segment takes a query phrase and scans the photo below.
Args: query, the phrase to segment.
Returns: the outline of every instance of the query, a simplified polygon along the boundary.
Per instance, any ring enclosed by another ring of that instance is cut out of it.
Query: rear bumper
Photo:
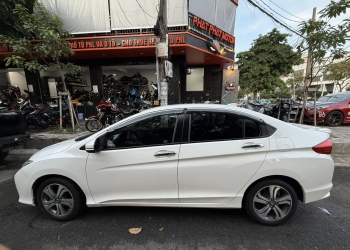
[[[19,135],[15,135],[13,136],[1,137],[0,140],[0,151],[8,151],[13,148],[12,147],[17,145],[21,143],[30,139],[30,134],[23,134]]]
[[[330,192],[333,186],[332,181],[334,170],[334,162],[328,154],[324,162],[316,169],[312,172],[304,179],[300,183],[304,190],[304,203],[308,203],[326,198],[330,195]]]

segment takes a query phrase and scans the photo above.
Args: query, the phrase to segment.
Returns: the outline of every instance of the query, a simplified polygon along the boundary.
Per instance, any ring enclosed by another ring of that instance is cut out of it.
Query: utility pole
[[[300,116],[299,122],[300,124],[303,122],[303,118],[305,110],[307,100],[308,88],[310,78],[309,77],[311,73],[311,69],[312,53],[312,46],[309,44],[308,52],[307,63],[304,81],[304,90],[303,107]],[[312,21],[314,22],[316,19],[316,7],[314,7],[313,10]],[[309,36],[311,35],[313,34],[309,34]],[[313,111],[316,112],[316,110]],[[312,79],[312,76],[311,77]]]
[[[167,20],[167,0],[160,0],[160,6],[158,18],[160,35],[159,36],[160,40],[160,44],[157,45],[163,44],[163,49],[164,49],[168,50],[168,45],[164,44],[169,42],[168,41],[168,37]],[[159,105],[164,106],[168,104],[168,82],[166,76],[165,70],[165,66],[169,51],[166,52],[167,56],[157,57],[159,57],[160,73],[160,97],[161,103]],[[159,48],[158,51],[159,53]]]

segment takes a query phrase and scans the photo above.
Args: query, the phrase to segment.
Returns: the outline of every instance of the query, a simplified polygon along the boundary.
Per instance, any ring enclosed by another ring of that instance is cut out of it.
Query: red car
[[[338,126],[338,125],[350,123],[350,92],[341,92],[337,93],[329,94],[318,99],[316,103],[316,113],[317,111],[316,118],[317,122],[324,122],[325,125],[330,126]],[[308,122],[314,121],[314,104],[309,102],[306,106],[304,120],[305,122],[310,121]]]

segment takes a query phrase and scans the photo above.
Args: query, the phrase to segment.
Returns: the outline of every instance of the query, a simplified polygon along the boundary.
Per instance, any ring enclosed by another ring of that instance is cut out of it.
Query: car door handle
[[[264,146],[263,144],[251,143],[245,143],[247,144],[243,144],[242,147],[244,149],[255,149],[264,147]]]
[[[160,151],[156,152],[154,156],[159,158],[164,157],[168,157],[176,155],[176,153],[171,151],[161,150],[163,151]]]

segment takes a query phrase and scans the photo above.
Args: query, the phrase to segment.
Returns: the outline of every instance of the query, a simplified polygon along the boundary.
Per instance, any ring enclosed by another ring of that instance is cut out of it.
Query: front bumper
[[[17,191],[19,195],[19,202],[22,203],[30,205],[35,206],[34,199],[34,197],[32,188],[34,183],[34,180],[29,177],[23,170],[24,169],[21,169],[15,174],[14,179]]]

